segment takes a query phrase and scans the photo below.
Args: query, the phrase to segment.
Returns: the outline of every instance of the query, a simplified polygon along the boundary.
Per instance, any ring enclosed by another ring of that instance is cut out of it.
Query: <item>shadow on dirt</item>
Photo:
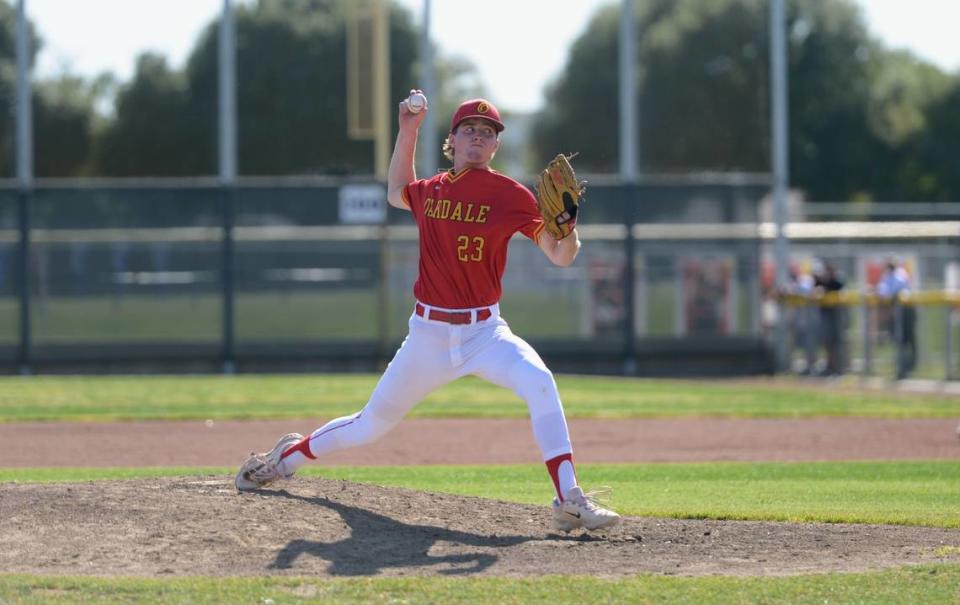
[[[556,540],[583,541],[583,538],[565,537],[557,535],[483,535],[428,525],[411,525],[366,509],[348,505],[323,497],[307,497],[280,491],[259,491],[260,495],[297,500],[327,508],[338,513],[351,530],[350,538],[330,543],[299,539],[290,541],[277,555],[269,569],[290,569],[301,555],[314,556],[331,562],[327,573],[343,576],[374,576],[386,568],[419,568],[431,566],[453,566],[437,572],[446,575],[464,575],[482,572],[498,561],[498,556],[489,552],[462,552],[468,547],[486,550],[513,546],[531,541]]]

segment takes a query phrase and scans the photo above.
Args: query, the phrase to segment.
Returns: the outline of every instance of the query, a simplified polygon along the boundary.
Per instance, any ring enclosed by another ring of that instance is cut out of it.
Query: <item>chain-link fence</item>
[[[225,190],[214,181],[42,184],[26,199],[14,188],[0,191],[0,362],[9,371],[199,368],[204,369],[371,368],[388,360],[406,332],[418,262],[417,232],[409,214],[385,207],[381,184],[324,179],[249,181]],[[515,331],[535,344],[557,369],[665,375],[716,375],[772,372],[772,326],[778,309],[772,291],[772,238],[769,225],[758,221],[758,208],[769,187],[762,177],[726,176],[716,178],[653,180],[632,187],[593,178],[580,229],[584,247],[573,267],[553,267],[536,246],[519,235],[511,242],[501,310]],[[876,279],[876,267],[895,255],[913,268],[917,291],[954,289],[947,277],[957,258],[960,229],[946,219],[934,230],[916,228],[921,223],[806,223],[791,236],[793,265],[804,270],[825,259],[837,266],[848,292],[868,292]],[[845,370],[894,376],[893,348],[881,321],[850,309],[843,324]],[[949,305],[917,309],[918,362],[914,375],[941,377],[957,364]],[[809,341],[794,329],[793,355],[797,371],[820,371],[825,354],[817,327]]]
[[[290,179],[279,181],[250,181],[226,190],[213,181],[55,184],[38,186],[27,199],[13,187],[0,194],[0,358],[11,368],[119,367],[126,361],[142,368],[176,361],[248,366],[314,363],[368,367],[388,359],[406,331],[418,261],[416,230],[408,213],[386,209],[375,183]],[[709,209],[716,221],[753,220],[765,184],[733,178],[652,183],[627,189],[614,183],[593,183],[582,230],[586,246],[574,267],[553,268],[537,247],[518,235],[510,245],[502,311],[516,331],[574,367],[615,372],[640,360],[640,369],[684,371],[672,358],[687,355],[691,371],[726,371],[724,354],[750,350],[749,371],[766,371],[768,363],[758,330],[756,270],[759,260],[759,241],[661,247],[637,237],[626,225],[635,221],[669,223]],[[701,299],[712,288],[722,288],[718,308],[705,310]]]

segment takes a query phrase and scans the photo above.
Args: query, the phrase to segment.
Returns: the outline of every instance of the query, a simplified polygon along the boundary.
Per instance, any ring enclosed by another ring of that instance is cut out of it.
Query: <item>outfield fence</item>
[[[43,182],[29,192],[0,187],[0,367],[9,372],[81,371],[370,369],[384,364],[405,335],[418,259],[417,234],[408,213],[386,208],[378,182],[320,179],[246,180],[227,190],[214,181]],[[522,236],[511,241],[501,309],[515,331],[532,342],[557,370],[655,375],[729,375],[773,372],[768,282],[774,228],[758,219],[760,203],[770,187],[763,176],[719,175],[681,179],[653,179],[631,187],[594,177],[581,223],[582,254],[571,268],[555,268]],[[859,269],[891,254],[910,257],[924,289],[946,290],[945,271],[959,257],[960,222],[934,221],[799,223],[789,225],[794,258],[829,257],[849,276],[848,289],[861,290]],[[931,336],[922,336],[919,374],[942,376],[956,366],[955,351],[945,362],[945,321],[921,315],[921,324],[937,326]],[[871,371],[886,372],[881,348],[871,350]]]

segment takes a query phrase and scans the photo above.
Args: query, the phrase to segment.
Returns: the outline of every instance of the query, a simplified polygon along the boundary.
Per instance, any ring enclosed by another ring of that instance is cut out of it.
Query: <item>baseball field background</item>
[[[308,432],[327,419],[360,409],[378,377],[371,375],[311,376],[21,377],[0,379],[0,549],[0,603],[626,602],[647,603],[948,603],[960,601],[960,444],[960,399],[956,395],[863,388],[859,383],[792,380],[675,381],[559,376],[582,483],[588,488],[611,487],[613,507],[626,516],[623,525],[607,534],[555,533],[548,522],[551,487],[535,450],[523,404],[508,392],[469,378],[437,391],[381,442],[308,467],[293,480],[249,495],[232,490],[232,473],[249,450],[268,448],[282,431]]]
[[[956,3],[948,0],[566,0],[470,3],[417,0],[192,0],[188,2],[0,1],[0,96],[8,118],[0,124],[0,524],[0,605],[134,603],[400,603],[960,604],[960,386],[957,382],[960,274],[960,63],[921,49],[920,41],[955,50]],[[576,170],[590,184],[579,227],[585,245],[575,266],[555,270],[537,248],[518,235],[504,278],[503,316],[557,369],[597,372],[686,377],[748,375],[758,378],[688,381],[558,375],[580,480],[587,490],[605,488],[624,523],[609,532],[563,534],[551,530],[551,488],[521,400],[480,380],[464,379],[431,395],[382,441],[317,460],[291,480],[251,493],[236,493],[233,474],[250,452],[268,449],[286,432],[308,433],[327,421],[363,408],[377,374],[257,375],[261,371],[375,371],[405,335],[420,258],[412,217],[386,204],[385,184],[397,106],[413,86],[426,89],[434,119],[424,121],[417,174],[436,173],[446,121],[465,97],[495,101],[508,124],[493,167],[527,184],[556,153],[577,153]],[[804,272],[836,265],[851,295],[869,294],[889,261],[903,264],[924,300],[915,326],[920,361],[908,380],[897,382],[902,326],[868,304],[845,307],[845,378],[805,379],[799,373],[821,371],[800,349],[829,325],[783,308],[780,294],[799,289]],[[789,376],[770,378],[773,351]]]

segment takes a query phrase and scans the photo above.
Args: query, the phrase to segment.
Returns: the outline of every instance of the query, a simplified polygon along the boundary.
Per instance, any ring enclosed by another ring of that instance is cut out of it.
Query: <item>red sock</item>
[[[554,485],[557,496],[560,502],[564,502],[564,490],[561,486],[559,467],[564,462],[569,462],[572,470],[573,466],[573,461],[571,452],[554,457],[545,462],[546,466]],[[575,472],[574,470],[574,485],[576,485]]]
[[[295,452],[299,452],[309,459],[316,459],[316,457],[310,450],[309,443],[312,436],[308,436],[286,450],[281,455],[281,461]]]

